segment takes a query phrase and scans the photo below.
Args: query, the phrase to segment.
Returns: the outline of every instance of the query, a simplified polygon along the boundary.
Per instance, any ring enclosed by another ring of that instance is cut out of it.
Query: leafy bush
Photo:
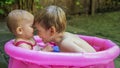
[[[14,0],[0,0],[0,15],[5,15],[6,12],[11,10],[12,7],[9,5],[11,5],[16,1]]]

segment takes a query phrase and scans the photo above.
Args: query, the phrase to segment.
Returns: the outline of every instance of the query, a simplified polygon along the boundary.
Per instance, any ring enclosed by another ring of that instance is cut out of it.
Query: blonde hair
[[[66,27],[66,17],[65,12],[59,7],[55,6],[51,5],[53,6],[50,6],[41,10],[41,11],[37,13],[35,17],[35,21],[33,22],[37,23],[41,24],[41,25],[47,29],[48,29],[53,26],[55,27],[57,32],[59,33],[65,31]]]
[[[7,21],[7,25],[10,31],[13,32],[15,31],[17,27],[21,24],[21,21],[28,20],[28,21],[35,18],[34,17],[31,13],[30,13],[24,10],[15,10],[11,11],[8,15]]]

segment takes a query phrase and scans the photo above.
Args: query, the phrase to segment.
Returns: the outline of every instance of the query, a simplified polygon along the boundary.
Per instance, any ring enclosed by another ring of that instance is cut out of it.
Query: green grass
[[[1,52],[0,57],[0,68],[7,68],[8,62],[8,57],[9,59],[8,55],[4,52],[4,44],[9,40],[14,37],[13,36],[11,33],[7,32],[1,32],[0,35],[0,54]]]
[[[102,37],[110,39],[118,43],[119,45],[120,43],[120,30],[119,32],[120,26],[120,12],[115,12],[111,13],[101,14],[97,14],[94,16],[87,16],[89,17],[83,16],[79,16],[71,17],[69,21],[68,19],[68,23],[69,25],[67,31],[73,32],[76,33],[90,35]]]
[[[110,12],[112,13],[97,14],[93,16],[81,16],[75,15],[77,16],[71,16],[67,17],[68,21],[67,31],[74,33],[86,35],[97,36],[97,37],[106,38],[111,40],[120,46],[120,29],[119,31],[120,27],[120,12]],[[0,53],[1,51],[2,55],[0,55],[0,68],[7,68],[8,57],[5,53],[4,50],[4,46],[5,42],[6,42],[11,39],[15,37],[10,33],[5,25],[6,25],[5,23],[1,22],[0,25]],[[116,68],[119,68],[120,66],[120,55],[119,57],[115,59],[115,64]]]

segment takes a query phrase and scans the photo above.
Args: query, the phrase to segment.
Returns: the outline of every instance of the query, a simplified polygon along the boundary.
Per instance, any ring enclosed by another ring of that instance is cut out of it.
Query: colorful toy
[[[49,52],[37,51],[29,50],[22,48],[14,46],[13,43],[14,40],[12,40],[8,41],[5,45],[5,52],[9,55],[10,59],[9,57],[9,63],[8,68],[115,68],[114,63],[115,58],[120,54],[120,50],[118,46],[114,43],[111,41],[107,39],[100,38],[91,36],[88,36],[78,35],[85,40],[95,48],[97,52],[95,53],[69,53],[53,52]],[[35,36],[35,38],[40,45],[44,44],[40,41],[42,40],[37,36]]]

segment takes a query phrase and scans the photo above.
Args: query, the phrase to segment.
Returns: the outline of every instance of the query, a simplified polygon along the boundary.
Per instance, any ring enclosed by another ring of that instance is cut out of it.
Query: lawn
[[[95,36],[103,38],[106,38],[111,40],[120,46],[120,29],[119,31],[120,27],[120,12],[112,12],[108,13],[100,13],[93,16],[83,16],[85,15],[81,16],[77,15],[73,16],[67,16],[68,23],[67,30],[65,30],[73,33],[86,35]],[[7,68],[7,64],[8,60],[6,59],[10,58],[4,53],[4,48],[3,50],[4,43],[12,38],[14,38],[14,36],[10,33],[5,25],[7,24],[4,22],[0,22],[0,51],[2,54],[0,56],[0,68]],[[115,64],[116,68],[120,68],[120,56],[116,59],[115,60]]]

